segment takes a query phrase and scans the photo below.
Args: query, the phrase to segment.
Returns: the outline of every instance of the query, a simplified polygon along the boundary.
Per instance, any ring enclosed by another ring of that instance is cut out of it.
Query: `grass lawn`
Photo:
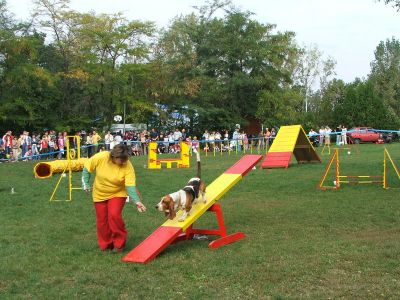
[[[365,299],[400,299],[400,189],[384,189],[377,185],[345,185],[338,191],[319,191],[316,187],[329,159],[329,155],[324,155],[322,164],[293,165],[287,169],[257,169],[250,172],[220,200],[229,232],[243,231],[246,235],[245,239],[216,250],[209,250],[207,241],[196,240],[178,243],[169,247],[153,261],[146,265],[120,262],[123,254],[102,253],[97,246],[94,211],[90,197],[79,191],[74,192],[72,202],[48,202],[58,176],[45,180],[33,179],[33,162],[0,164],[0,299],[7,299],[221,299],[354,298]],[[129,234],[126,251],[132,249],[164,222],[164,215],[155,210],[154,206],[162,195],[180,189],[195,172],[195,168],[151,170],[145,169],[146,157],[133,157],[132,161],[136,169],[137,183],[148,209],[147,213],[140,215],[132,204],[124,208],[124,216]],[[360,153],[342,154],[340,158],[342,175],[382,175],[384,145],[360,145]],[[234,153],[230,155],[202,157],[202,174],[205,181],[210,183],[241,157]],[[205,214],[196,224],[201,227],[214,227],[216,223],[213,214]],[[387,148],[399,166],[400,160],[400,144],[390,144]],[[400,187],[392,170],[390,184]],[[74,174],[74,181],[79,184],[81,174]],[[12,186],[17,194],[9,194]],[[61,190],[66,191],[66,184]]]

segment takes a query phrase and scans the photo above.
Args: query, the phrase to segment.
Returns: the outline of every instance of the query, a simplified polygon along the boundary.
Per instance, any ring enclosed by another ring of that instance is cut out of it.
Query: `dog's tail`
[[[201,161],[199,151],[198,152],[195,148],[194,152],[196,153],[197,163],[197,177],[200,178],[201,178]]]

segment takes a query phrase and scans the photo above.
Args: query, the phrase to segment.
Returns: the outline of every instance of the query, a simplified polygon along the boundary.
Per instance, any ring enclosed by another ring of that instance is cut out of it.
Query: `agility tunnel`
[[[190,234],[199,233],[204,233],[216,235],[220,235],[221,238],[210,243],[209,248],[217,248],[245,237],[243,233],[236,233],[227,235],[225,225],[220,223],[223,222],[221,208],[216,202],[218,200],[239,181],[262,159],[262,155],[245,155],[238,161],[210,184],[207,187],[207,201],[205,204],[199,199],[197,203],[193,205],[191,213],[182,223],[178,221],[183,212],[178,210],[176,217],[172,220],[168,220],[157,229],[130,252],[121,259],[125,262],[147,263],[153,259],[167,247],[172,243],[183,238],[183,240],[190,230]],[[220,226],[220,230],[198,230],[192,229],[192,224],[207,211],[215,212]]]
[[[292,155],[294,155],[298,163],[302,163],[317,162],[321,163],[321,159],[315,150],[301,125],[294,125],[290,126],[281,126],[277,135],[261,166],[263,168],[288,168]]]
[[[70,167],[71,171],[78,172],[82,171],[87,158],[81,158],[74,160],[57,160],[49,162],[40,162],[36,164],[33,171],[35,178],[44,179],[51,177],[55,173],[62,173]]]

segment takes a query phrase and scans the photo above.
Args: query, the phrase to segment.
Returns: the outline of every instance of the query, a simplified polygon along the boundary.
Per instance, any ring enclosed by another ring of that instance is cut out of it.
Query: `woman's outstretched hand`
[[[142,202],[138,202],[137,201],[136,206],[139,212],[141,212],[141,213],[146,211],[146,208]]]

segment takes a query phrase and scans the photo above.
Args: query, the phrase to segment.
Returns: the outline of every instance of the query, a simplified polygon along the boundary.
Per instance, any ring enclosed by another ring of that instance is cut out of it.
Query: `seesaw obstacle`
[[[244,233],[240,232],[228,235],[226,229],[223,219],[221,206],[215,202],[218,200],[250,171],[261,159],[262,155],[245,155],[237,162],[211,183],[207,187],[207,201],[205,204],[200,201],[193,205],[191,213],[182,223],[178,221],[183,211],[179,211],[173,220],[168,220],[158,228],[122,259],[125,262],[148,263],[172,243],[176,241],[189,239],[195,234],[210,234],[220,236],[220,238],[211,242],[209,248],[216,248],[239,240],[245,237]],[[206,211],[215,212],[220,229],[208,230],[210,229],[195,229],[192,227],[194,222],[203,215]]]

